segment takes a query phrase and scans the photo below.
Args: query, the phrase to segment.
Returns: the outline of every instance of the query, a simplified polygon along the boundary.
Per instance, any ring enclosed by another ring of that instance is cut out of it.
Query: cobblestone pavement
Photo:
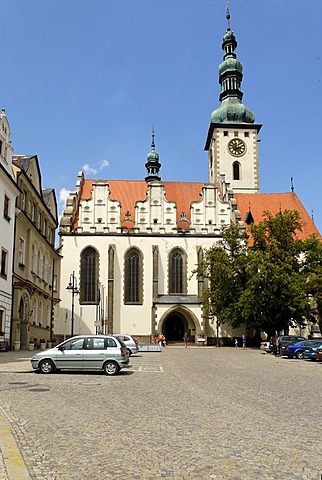
[[[257,350],[199,347],[165,347],[161,353],[142,353],[131,357],[132,368],[113,378],[99,373],[79,373],[63,372],[52,375],[42,375],[31,371],[30,360],[31,352],[9,352],[0,354],[0,415],[10,427],[31,478],[37,480],[85,480],[118,479],[151,480],[164,478],[180,480],[200,479],[249,480],[320,480],[322,473],[321,415],[322,363],[281,358],[261,353]],[[21,480],[8,475],[5,458],[0,453],[0,480]]]

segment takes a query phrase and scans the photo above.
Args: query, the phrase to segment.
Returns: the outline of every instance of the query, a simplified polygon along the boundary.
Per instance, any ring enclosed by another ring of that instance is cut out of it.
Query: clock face
[[[228,149],[230,153],[234,156],[241,156],[245,154],[246,152],[246,145],[244,141],[238,138],[234,138],[228,142]]]

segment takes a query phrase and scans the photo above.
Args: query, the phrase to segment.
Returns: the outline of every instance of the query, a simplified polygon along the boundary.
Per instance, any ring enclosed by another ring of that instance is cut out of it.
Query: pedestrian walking
[[[183,341],[184,341],[185,348],[187,348],[188,342],[189,341],[189,337],[188,333],[185,333],[183,337]]]
[[[246,347],[246,336],[244,335],[242,335],[242,346],[244,350]]]
[[[235,342],[235,350],[239,349],[238,348],[238,340],[236,337]]]

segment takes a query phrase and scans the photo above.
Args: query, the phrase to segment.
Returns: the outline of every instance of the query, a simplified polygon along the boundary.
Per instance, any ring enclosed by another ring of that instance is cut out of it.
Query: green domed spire
[[[158,153],[156,153],[155,149],[155,145],[154,136],[155,138],[154,128],[152,131],[152,135],[151,150],[147,156],[147,161],[145,165],[148,175],[145,179],[147,181],[153,180],[158,180],[162,179],[158,175],[161,165],[159,162],[159,157]]]
[[[254,113],[242,103],[243,94],[241,90],[241,86],[243,75],[243,66],[241,62],[237,60],[235,52],[237,45],[236,38],[230,27],[230,16],[228,2],[226,8],[226,16],[228,23],[227,30],[223,38],[222,48],[224,52],[223,62],[219,65],[219,82],[221,86],[221,93],[219,99],[221,103],[220,107],[214,111],[211,116],[211,123],[254,123],[255,119]]]

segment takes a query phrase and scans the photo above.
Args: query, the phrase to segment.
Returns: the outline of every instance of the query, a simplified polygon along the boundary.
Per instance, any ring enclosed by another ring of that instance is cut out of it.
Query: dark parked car
[[[293,358],[294,357],[299,359],[300,358],[304,358],[304,351],[306,348],[311,346],[315,344],[317,340],[315,339],[309,339],[311,340],[306,340],[298,342],[290,343],[292,344],[287,345],[285,350],[282,354],[289,357],[289,358]]]
[[[322,349],[322,342],[321,340],[317,340],[314,344],[308,347],[306,347],[303,353],[304,357],[309,359],[312,361],[314,361],[321,358],[319,357],[317,357],[317,351]]]
[[[286,350],[287,345],[288,345],[297,341],[301,341],[306,340],[305,337],[293,335],[283,335],[285,336],[280,336],[277,338],[275,346],[273,352],[276,355],[283,355]]]
[[[322,348],[319,347],[316,351],[316,359],[321,360],[322,360]]]

